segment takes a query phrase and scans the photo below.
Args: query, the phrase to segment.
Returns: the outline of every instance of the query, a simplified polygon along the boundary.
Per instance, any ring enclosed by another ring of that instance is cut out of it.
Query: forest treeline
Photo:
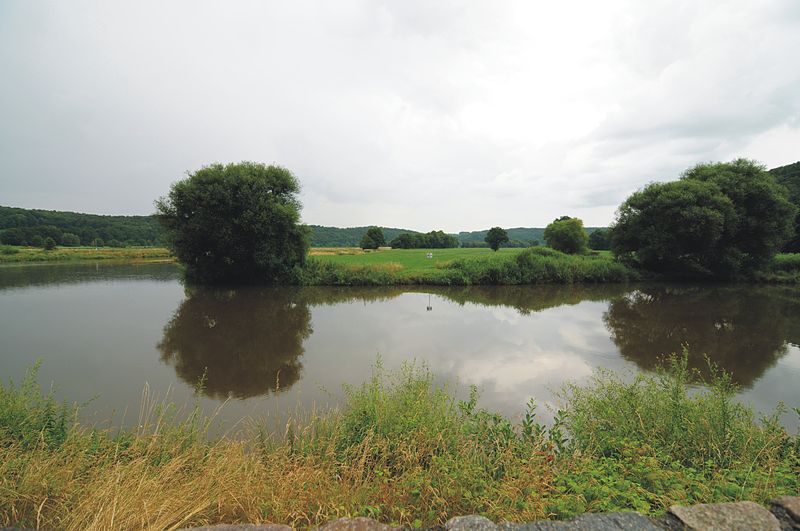
[[[154,216],[112,216],[8,207],[0,206],[0,243],[11,245],[28,245],[39,246],[49,237],[58,245],[73,246],[81,245],[118,246],[142,245],[146,246],[163,245],[162,230]],[[341,228],[315,225],[309,225],[311,247],[358,247],[369,226]],[[792,164],[768,170],[775,176],[777,182],[788,189],[790,202],[800,205],[800,161]],[[525,247],[539,244],[544,241],[544,228],[531,228],[520,227],[506,229],[509,240],[503,247]],[[488,229],[480,231],[462,231],[455,235],[460,247],[488,247],[485,239]],[[387,243],[397,239],[403,234],[424,236],[419,232],[408,229],[381,227]],[[800,219],[794,237],[785,247],[785,251],[800,252]],[[586,227],[586,232],[591,236],[599,227]],[[593,245],[590,240],[590,248],[600,248]]]

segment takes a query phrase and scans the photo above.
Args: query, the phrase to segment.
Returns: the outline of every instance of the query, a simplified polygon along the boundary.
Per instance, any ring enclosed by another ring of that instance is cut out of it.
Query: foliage
[[[0,242],[12,245],[34,245],[33,238],[38,236],[44,239],[49,236],[62,245],[91,245],[96,238],[107,240],[115,239],[130,245],[159,245],[161,229],[153,216],[106,216],[68,212],[39,210],[5,207],[0,207]],[[71,236],[66,244],[63,238],[66,233],[78,236],[79,242],[73,244]]]
[[[343,228],[313,225],[309,225],[310,233],[310,243],[312,247],[321,247],[325,248],[342,247],[358,247],[365,233],[371,227],[361,227]],[[404,233],[415,234],[415,232],[407,229],[380,227],[384,234],[386,240],[390,241],[399,235]]]
[[[427,249],[450,248],[455,248],[459,246],[458,240],[455,236],[447,234],[442,231],[433,231],[426,233],[403,233],[391,240],[390,245],[392,248],[403,249]]]
[[[800,211],[800,162],[796,162],[792,164],[772,169],[769,172],[775,176],[776,182],[787,189],[789,201]],[[798,215],[795,225],[794,234],[792,238],[784,245],[783,252],[796,253],[800,253],[800,215]]]
[[[173,184],[168,195],[156,202],[159,220],[162,224],[175,256],[185,265],[188,279],[204,283],[274,283],[294,280],[305,261],[308,248],[307,228],[299,223],[300,205],[296,195],[299,191],[299,183],[293,174],[285,168],[250,162],[244,162],[237,164],[213,164],[190,174],[188,178]]]
[[[567,215],[555,220],[544,229],[544,238],[548,246],[559,251],[570,254],[581,254],[586,252],[587,248],[588,237],[587,233],[584,229],[582,219],[568,217]]]
[[[780,427],[772,414],[757,422],[752,410],[731,400],[730,381],[718,372],[701,391],[692,391],[685,364],[678,358],[654,376],[639,377],[632,382],[610,373],[600,373],[588,385],[565,388],[563,407],[548,426],[538,419],[536,402],[530,400],[519,423],[478,407],[479,395],[474,386],[462,401],[451,387],[439,385],[427,369],[410,364],[392,373],[377,365],[373,377],[361,386],[348,387],[342,409],[295,415],[273,435],[261,424],[231,439],[207,441],[208,422],[195,408],[183,419],[170,404],[153,404],[145,397],[139,425],[134,431],[82,429],[68,418],[62,422],[58,407],[28,379],[27,387],[0,387],[0,525],[64,529],[169,528],[265,521],[306,528],[343,516],[370,516],[387,523],[410,527],[434,527],[459,514],[483,514],[496,521],[529,521],[544,518],[567,518],[586,511],[639,511],[651,515],[661,514],[672,504],[708,503],[750,499],[762,503],[776,496],[796,493],[800,485],[800,439]]]
[[[382,229],[378,227],[370,227],[364,235],[360,243],[360,247],[363,249],[377,249],[385,245],[385,238]]]
[[[592,231],[588,238],[588,247],[594,250],[611,250],[611,230],[606,228],[600,228]]]
[[[687,275],[710,275],[724,273],[739,256],[735,251],[721,246],[723,235],[734,222],[735,214],[732,202],[714,184],[683,180],[669,183],[653,183],[631,195],[619,208],[616,223],[613,228],[612,245],[615,254],[628,263],[651,271]]]
[[[42,248],[47,251],[50,251],[56,248],[56,243],[54,239],[50,237],[45,237],[42,243]]]
[[[61,245],[71,247],[75,247],[80,246],[80,239],[78,235],[71,233],[63,233],[61,239]]]
[[[537,246],[541,243],[537,240],[525,241],[521,240],[511,239],[509,241],[501,245],[501,247],[508,248],[524,248]],[[460,247],[465,248],[490,248],[489,244],[485,241],[464,241],[460,242]]]
[[[488,230],[485,241],[493,251],[497,251],[502,244],[508,242],[509,238],[507,232],[500,227],[494,227]]]
[[[776,252],[791,235],[795,211],[784,195],[784,191],[762,167],[751,161],[739,159],[730,163],[702,164],[686,171],[679,182],[654,183],[631,195],[619,208],[612,238],[612,246],[615,254],[628,263],[656,272],[686,276],[734,278],[750,274],[767,265]]]
[[[0,447],[11,445],[19,445],[26,450],[42,445],[48,448],[58,447],[65,441],[69,430],[74,422],[74,410],[65,404],[59,403],[54,399],[52,391],[43,395],[37,379],[39,364],[38,362],[26,375],[17,386],[11,381],[5,384],[0,380]]]

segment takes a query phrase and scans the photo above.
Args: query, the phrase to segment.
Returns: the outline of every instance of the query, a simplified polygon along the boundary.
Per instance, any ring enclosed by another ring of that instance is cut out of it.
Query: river
[[[459,395],[471,384],[480,387],[480,405],[518,419],[529,397],[536,398],[545,421],[565,381],[585,382],[596,368],[613,369],[629,376],[654,369],[660,357],[689,345],[691,365],[705,370],[704,355],[729,372],[741,387],[739,398],[760,411],[771,411],[780,400],[793,408],[800,405],[800,288],[780,286],[664,284],[546,286],[335,288],[249,288],[221,289],[185,288],[174,264],[128,265],[96,263],[0,267],[0,377],[17,381],[40,359],[40,381],[58,397],[82,404],[83,420],[100,426],[137,423],[144,390],[150,398],[167,396],[178,405],[198,401],[207,412],[218,410],[216,431],[232,435],[254,418],[277,427],[286,415],[334,405],[342,401],[342,384],[358,384],[368,379],[378,359],[390,370],[408,361],[427,366],[438,380],[449,383]],[[781,419],[791,429],[797,429],[797,415],[789,410]],[[194,399],[196,384],[206,375],[200,398]]]

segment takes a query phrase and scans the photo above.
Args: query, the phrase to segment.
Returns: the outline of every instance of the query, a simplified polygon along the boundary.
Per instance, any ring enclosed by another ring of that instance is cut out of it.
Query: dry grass
[[[496,521],[528,521],[544,518],[567,518],[584,511],[636,510],[658,515],[671,504],[752,499],[762,501],[800,489],[800,440],[772,422],[758,428],[740,405],[729,431],[761,445],[757,452],[737,451],[738,459],[726,460],[704,454],[682,458],[672,444],[651,436],[662,423],[674,422],[674,410],[641,417],[643,442],[617,418],[628,400],[640,408],[658,401],[664,392],[652,378],[633,391],[610,380],[578,392],[568,411],[569,424],[546,427],[534,421],[535,406],[530,405],[521,426],[476,407],[477,394],[460,403],[433,382],[432,374],[412,368],[388,376],[378,368],[372,381],[348,390],[344,408],[289,421],[282,435],[271,436],[253,424],[244,438],[208,441],[208,422],[194,410],[182,421],[172,407],[144,398],[138,429],[133,432],[98,431],[63,423],[64,411],[29,378],[18,386],[0,384],[0,525],[70,530],[165,529],[225,523],[280,523],[303,529],[345,516],[371,516],[388,523],[413,527],[440,525],[452,516],[481,513]],[[664,380],[681,392],[684,413],[702,409],[708,413],[682,427],[694,434],[717,411],[731,409],[716,393],[690,398],[681,380]],[[701,438],[684,437],[683,449],[705,451]],[[562,429],[580,429],[584,432],[567,440]],[[609,449],[597,445],[618,439]]]
[[[309,251],[309,256],[328,256],[351,255],[359,255],[364,254],[364,250],[357,248],[311,248]]]
[[[77,261],[94,260],[114,260],[140,262],[169,262],[175,260],[168,249],[156,247],[122,247],[118,248],[106,247],[97,248],[91,247],[58,247],[52,250],[48,250],[32,247],[7,247],[0,254],[0,263],[29,262]]]

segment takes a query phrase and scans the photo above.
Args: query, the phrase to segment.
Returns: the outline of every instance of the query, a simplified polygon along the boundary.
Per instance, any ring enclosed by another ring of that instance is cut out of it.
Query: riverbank
[[[651,516],[661,515],[672,505],[749,500],[764,503],[780,495],[795,495],[800,489],[800,436],[788,433],[770,413],[758,421],[750,409],[734,401],[729,377],[717,372],[703,392],[688,392],[698,378],[679,357],[658,374],[629,379],[601,372],[586,386],[566,386],[561,393],[563,404],[552,426],[539,423],[533,401],[518,422],[479,408],[476,392],[461,401],[423,369],[411,367],[392,375],[377,367],[373,379],[349,390],[342,409],[296,415],[276,437],[256,423],[248,424],[245,438],[208,440],[209,422],[197,409],[181,416],[172,405],[144,402],[135,431],[91,429],[77,425],[73,409],[40,392],[34,374],[19,384],[0,387],[0,525],[65,529],[162,528],[241,522],[274,522],[304,529],[342,517],[368,516],[389,524],[422,527],[439,526],[455,515],[481,514],[495,521],[523,522],[544,519],[569,519],[586,512],[635,511]]]
[[[640,280],[646,275],[615,260],[610,251],[595,251],[581,255],[565,254],[546,247],[504,248],[496,252],[485,248],[422,249],[383,249],[368,251],[356,248],[310,248],[307,264],[299,273],[298,284],[310,286],[470,285],[568,284],[575,283],[616,283]],[[109,260],[125,262],[177,262],[175,258],[167,248],[151,247],[96,248],[92,247],[61,247],[51,250],[29,247],[0,246],[0,264],[70,262]],[[755,273],[749,282],[800,284],[800,254],[778,254],[765,270]]]
[[[0,246],[0,264],[48,262],[71,262],[109,260],[136,262],[146,261],[151,262],[171,262],[176,260],[168,249],[156,247],[102,247],[98,248],[92,247],[57,247],[51,250],[46,250],[36,247],[6,246]]]

